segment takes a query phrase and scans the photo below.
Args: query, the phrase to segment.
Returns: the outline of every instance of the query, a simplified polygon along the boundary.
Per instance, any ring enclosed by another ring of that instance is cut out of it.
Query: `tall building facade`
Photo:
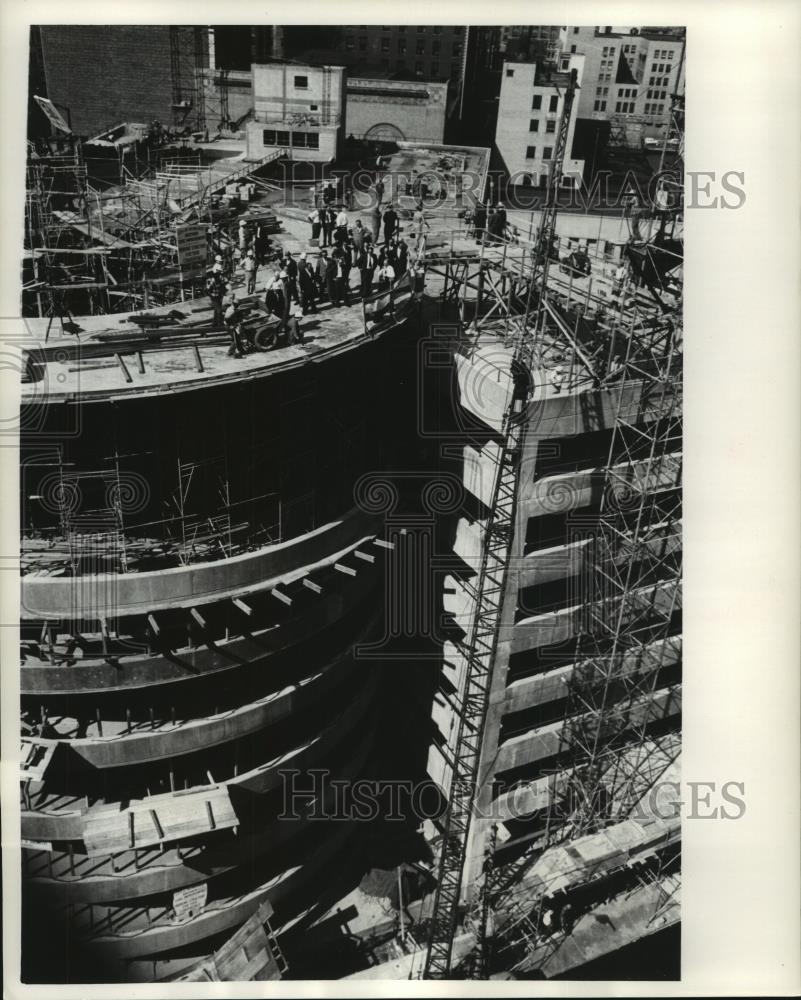
[[[548,67],[529,62],[521,63],[504,62],[503,66],[495,144],[505,169],[516,183],[545,187],[551,167],[558,125],[564,104],[564,90],[568,81],[567,73],[552,72]],[[563,166],[563,185],[579,186],[583,172],[583,161],[567,157]],[[568,72],[576,69],[578,82],[581,87],[584,58],[573,54],[568,61]],[[567,151],[572,150],[577,113],[574,102],[567,139]]]
[[[462,80],[467,28],[459,25],[402,25],[390,26],[368,25],[348,25],[338,30],[335,46],[347,65],[358,69],[407,74],[414,77],[435,80],[450,80],[455,84]]]
[[[583,85],[578,96],[578,117],[607,120],[616,116],[644,119],[645,124],[661,125],[666,122],[669,114],[671,94],[684,92],[684,38],[671,30],[620,29],[580,26],[562,27],[560,38],[560,69],[572,55],[579,54],[585,56]]]

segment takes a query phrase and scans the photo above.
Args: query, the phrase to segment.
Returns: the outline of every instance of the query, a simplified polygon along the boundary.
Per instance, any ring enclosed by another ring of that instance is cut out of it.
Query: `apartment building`
[[[546,187],[553,158],[558,124],[564,105],[564,93],[571,71],[576,68],[579,87],[583,78],[584,56],[572,55],[567,60],[565,72],[556,72],[542,64],[505,62],[503,66],[495,144],[505,168],[515,183]],[[579,187],[585,162],[571,157],[578,104],[574,101],[567,136],[567,152],[563,168],[563,185]]]
[[[653,126],[664,125],[669,114],[671,93],[683,93],[685,72],[684,37],[672,31],[625,28],[572,26],[562,28],[560,39],[560,71],[568,63],[571,56],[581,54],[585,56],[583,82],[578,101],[578,117],[606,120],[616,116],[636,117]]]
[[[348,25],[338,29],[335,45],[345,65],[357,67],[360,72],[376,70],[386,73],[400,73],[432,80],[449,80],[455,84],[462,80],[467,28],[459,25]]]

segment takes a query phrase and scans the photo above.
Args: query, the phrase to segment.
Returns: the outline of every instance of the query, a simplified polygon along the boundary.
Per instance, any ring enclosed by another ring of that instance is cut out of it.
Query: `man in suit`
[[[373,276],[378,262],[376,255],[369,244],[360,255],[358,263],[361,279],[361,297],[364,299],[371,293],[372,289]]]
[[[398,216],[391,203],[383,216],[384,234],[384,242],[388,243],[394,234],[396,230],[398,222]]]
[[[360,255],[364,247],[366,232],[360,219],[357,219],[352,234],[352,242],[357,255]]]
[[[329,261],[327,251],[321,249],[317,262],[315,270],[315,275],[318,293],[321,297],[325,292],[327,284],[327,273]]]
[[[339,269],[337,260],[332,257],[328,259],[326,264],[325,279],[326,292],[333,307],[341,305],[337,279],[339,274]]]
[[[322,246],[330,246],[333,241],[333,233],[336,216],[333,209],[326,207],[320,210],[320,218],[322,230]]]
[[[298,302],[297,278],[298,270],[297,262],[293,258],[292,253],[287,251],[283,261],[283,268],[286,272],[288,285],[291,297],[294,302]]]
[[[403,239],[400,239],[397,244],[397,257],[396,276],[400,277],[405,274],[408,268],[408,247],[406,243]]]
[[[336,304],[349,306],[350,303],[349,298],[348,275],[350,268],[346,251],[343,249],[332,259],[336,270],[334,278],[337,299]]]
[[[380,206],[378,205],[373,207],[371,214],[372,238],[374,244],[378,243],[380,232],[382,217]]]
[[[316,296],[316,285],[315,274],[310,264],[306,258],[305,254],[302,254],[298,272],[298,285],[300,304],[303,316],[308,312],[316,312],[315,298]]]

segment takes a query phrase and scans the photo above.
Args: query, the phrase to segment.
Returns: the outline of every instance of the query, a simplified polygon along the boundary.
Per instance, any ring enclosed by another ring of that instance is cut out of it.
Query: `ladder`
[[[466,672],[453,767],[451,790],[444,822],[444,832],[438,870],[438,880],[429,932],[428,948],[422,979],[446,979],[450,973],[453,939],[459,916],[460,891],[466,854],[493,663],[497,645],[513,530],[520,460],[526,432],[525,407],[519,414],[511,404],[504,418],[503,432],[504,443],[500,453],[490,513],[485,533],[472,626],[465,655]]]

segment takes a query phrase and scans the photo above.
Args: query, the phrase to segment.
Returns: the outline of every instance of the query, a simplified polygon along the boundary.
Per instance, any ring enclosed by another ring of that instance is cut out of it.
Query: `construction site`
[[[255,158],[208,62],[208,31],[170,29],[173,122],[111,125],[88,140],[77,136],[54,96],[33,96],[53,127],[49,139],[28,143],[21,305],[30,341],[24,349],[20,446],[22,950],[24,982],[180,982],[303,979],[565,979],[648,939],[670,940],[666,979],[677,969],[681,892],[681,728],[683,96],[673,93],[653,200],[598,218],[559,209],[577,71],[560,80],[543,206],[496,233],[475,224],[488,193],[489,149],[391,142],[337,171],[312,161],[300,175],[285,144]],[[378,181],[397,210],[410,262],[390,283],[298,315],[294,340],[268,307],[272,263],[322,254],[308,222],[330,177],[335,207],[370,230]],[[365,786],[433,789],[433,805],[421,816],[413,794],[364,818],[347,790]],[[207,285],[214,260],[238,298],[238,332],[220,324]],[[244,291],[243,250],[263,238],[255,282]],[[353,200],[349,179],[357,169],[371,178],[364,203]],[[227,128],[208,136],[211,102]],[[41,963],[43,933],[52,953]]]

